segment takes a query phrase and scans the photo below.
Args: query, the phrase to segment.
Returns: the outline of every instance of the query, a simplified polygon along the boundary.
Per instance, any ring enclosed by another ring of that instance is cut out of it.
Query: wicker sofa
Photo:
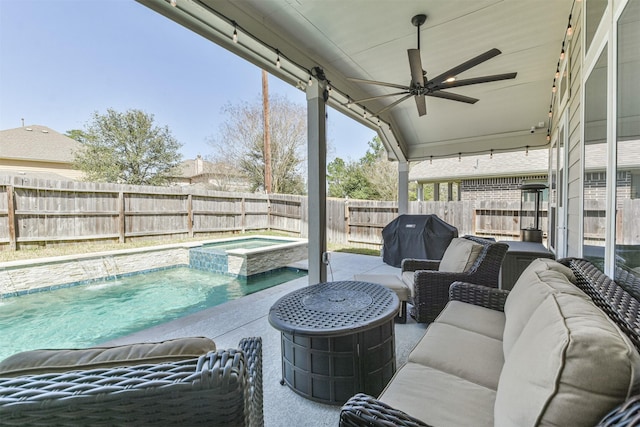
[[[553,260],[537,258],[522,274],[510,292],[457,281],[450,288],[450,301],[409,356],[408,363],[399,370],[378,398],[361,394],[352,397],[342,408],[340,426],[527,426],[550,425],[567,426],[620,425],[628,426],[640,424],[640,400],[636,396],[640,382],[640,303],[620,285],[603,274],[587,261],[576,259]],[[639,284],[635,276],[628,276],[631,287]]]
[[[260,337],[241,339],[237,349],[216,350],[213,341],[201,337],[172,340],[161,343],[145,343],[114,347],[99,347],[77,350],[21,352],[0,363],[0,426],[41,426],[46,425],[93,426],[102,425],[117,426],[184,425],[235,426],[263,426],[262,379],[262,342]],[[70,358],[78,365],[74,370],[68,366]]]
[[[448,302],[450,285],[456,281],[461,281],[498,288],[500,269],[508,248],[506,244],[473,236],[466,236],[453,239],[444,254],[442,260],[403,259],[401,266],[401,277],[404,284],[410,289],[411,316],[421,323],[432,322],[439,314]]]

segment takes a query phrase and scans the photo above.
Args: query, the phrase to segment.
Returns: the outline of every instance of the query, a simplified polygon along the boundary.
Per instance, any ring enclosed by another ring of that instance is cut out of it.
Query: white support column
[[[424,184],[422,183],[418,183],[417,186],[417,199],[419,202],[423,202],[424,200]]]
[[[324,88],[324,82],[314,79],[313,84],[307,87],[308,155],[308,210],[309,214],[308,231],[308,276],[309,284],[316,284],[327,281],[327,266],[322,262],[323,254],[327,251],[326,234],[326,106],[323,96]]]
[[[400,161],[398,167],[398,214],[400,215],[408,213],[408,180],[409,166],[408,162],[404,161]]]

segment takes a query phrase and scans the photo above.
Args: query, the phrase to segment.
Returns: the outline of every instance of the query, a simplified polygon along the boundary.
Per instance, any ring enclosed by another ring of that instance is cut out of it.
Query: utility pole
[[[266,70],[262,70],[262,86],[263,102],[264,144],[264,150],[265,174],[264,179],[265,191],[267,194],[271,193],[272,189],[271,151],[270,134],[269,107],[268,78],[268,74]]]

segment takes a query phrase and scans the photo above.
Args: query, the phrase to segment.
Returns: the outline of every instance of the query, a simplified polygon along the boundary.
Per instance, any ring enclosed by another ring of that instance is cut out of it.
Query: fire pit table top
[[[300,333],[307,335],[336,336],[352,334],[360,330],[370,329],[396,315],[399,308],[399,299],[394,292],[381,285],[372,283],[355,281],[337,281],[310,285],[286,295],[281,298],[270,308],[269,321],[273,327],[283,332],[295,334]]]

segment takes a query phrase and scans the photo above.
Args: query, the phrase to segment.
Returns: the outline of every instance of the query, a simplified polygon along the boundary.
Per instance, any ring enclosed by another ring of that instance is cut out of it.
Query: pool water
[[[283,244],[288,243],[292,243],[292,241],[278,239],[256,238],[242,238],[244,239],[239,239],[227,241],[223,241],[218,243],[212,243],[204,244],[201,248],[206,249],[220,251],[225,251],[235,249],[254,249]]]
[[[0,360],[20,351],[41,348],[75,348],[91,346],[166,322],[306,275],[306,272],[289,269],[283,269],[243,279],[182,267],[128,276],[114,280],[107,280],[46,292],[42,292],[0,300]]]

